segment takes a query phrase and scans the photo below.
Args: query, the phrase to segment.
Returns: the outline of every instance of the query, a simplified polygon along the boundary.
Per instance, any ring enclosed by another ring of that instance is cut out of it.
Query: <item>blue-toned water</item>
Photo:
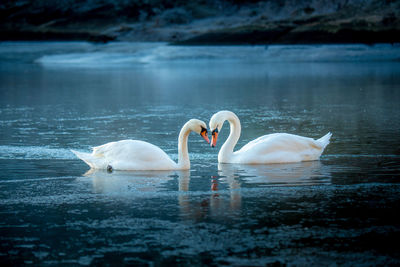
[[[74,42],[45,43],[39,42],[11,43],[0,43],[0,212],[0,263],[10,265],[107,265],[302,265],[400,265],[400,250],[395,246],[400,236],[400,91],[400,47],[389,45],[258,46],[198,47],[169,46],[161,43],[112,43],[104,45]],[[180,128],[188,119],[197,118],[207,122],[213,113],[225,109],[235,112],[241,120],[242,132],[237,148],[264,134],[285,132],[318,138],[330,131],[334,136],[319,161],[299,163],[254,166],[217,164],[217,152],[230,131],[227,125],[221,130],[217,148],[212,148],[194,133],[189,136],[189,150],[192,167],[190,171],[150,172],[119,172],[93,171],[69,150],[89,151],[91,147],[122,139],[137,139],[154,143],[177,161],[177,139]]]

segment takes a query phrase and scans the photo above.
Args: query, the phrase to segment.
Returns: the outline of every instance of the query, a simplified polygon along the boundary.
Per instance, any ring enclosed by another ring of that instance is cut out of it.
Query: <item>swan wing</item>
[[[139,158],[142,160],[148,160],[161,158],[168,157],[168,156],[163,150],[156,146],[150,143],[138,140],[120,140],[122,141],[112,142],[99,146],[93,148],[93,156],[98,157],[115,158],[117,157],[121,159],[123,158],[130,159],[134,158]]]
[[[112,142],[99,146],[93,148],[92,157],[95,159],[102,159],[102,162],[105,162],[102,166],[98,166],[97,168],[105,168],[109,165],[111,165],[113,169],[124,170],[166,170],[171,169],[176,165],[164,151],[158,147],[150,143],[138,140],[123,140],[116,142]],[[106,166],[103,165],[106,163]]]
[[[324,147],[314,139],[286,133],[277,133],[262,136],[250,142],[244,146],[238,151],[234,153],[234,155],[238,163],[252,163],[256,164],[261,163],[272,163],[295,162],[307,160],[313,160],[318,159]]]
[[[291,134],[283,133],[276,133],[262,136],[248,143],[239,150],[244,151],[254,149],[271,149],[275,150],[277,149],[293,151],[299,151],[311,148],[320,149],[323,147],[315,140],[311,138]]]

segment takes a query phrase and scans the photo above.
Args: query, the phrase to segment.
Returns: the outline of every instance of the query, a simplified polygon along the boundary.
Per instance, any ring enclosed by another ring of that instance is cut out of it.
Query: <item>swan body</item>
[[[215,147],[218,134],[223,125],[224,121],[228,121],[230,125],[230,134],[228,138],[221,148],[218,155],[218,163],[260,164],[281,163],[292,163],[296,162],[318,160],[324,149],[329,143],[331,132],[317,140],[311,138],[285,133],[276,133],[262,136],[248,143],[239,150],[235,152],[233,150],[239,139],[241,131],[240,120],[233,112],[227,111],[220,111],[213,115],[209,123],[212,134],[212,138],[211,145]]]
[[[148,142],[137,140],[123,140],[115,142],[111,142],[97,147],[94,147],[92,153],[85,153],[71,150],[75,155],[86,163],[92,168],[97,169],[128,170],[185,170],[190,169],[190,162],[187,145],[188,137],[191,131],[198,133],[208,142],[206,124],[202,121],[195,119],[191,119],[181,129],[178,140],[178,163],[174,162],[162,149]]]

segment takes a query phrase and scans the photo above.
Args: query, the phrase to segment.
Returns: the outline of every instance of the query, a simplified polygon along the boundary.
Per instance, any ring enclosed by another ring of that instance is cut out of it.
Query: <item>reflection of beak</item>
[[[215,129],[212,133],[211,147],[215,147],[217,142],[218,134],[218,129]]]
[[[211,190],[214,191],[218,191],[218,183],[216,177],[214,176],[211,182]]]
[[[205,141],[209,144],[210,142],[207,134],[207,130],[205,129],[203,130],[202,130],[200,134]]]

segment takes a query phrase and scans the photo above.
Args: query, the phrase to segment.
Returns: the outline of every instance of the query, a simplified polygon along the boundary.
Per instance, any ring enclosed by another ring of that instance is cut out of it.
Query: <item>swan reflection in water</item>
[[[218,168],[221,182],[228,183],[231,188],[240,186],[242,182],[244,186],[254,184],[258,184],[261,186],[285,186],[306,185],[327,184],[331,184],[331,177],[330,168],[319,161],[308,161],[304,162],[279,164],[253,165],[233,164],[218,164]]]
[[[241,216],[242,203],[246,197],[246,193],[242,190],[248,188],[271,186],[287,186],[306,185],[329,184],[331,180],[330,167],[317,161],[286,164],[254,165],[226,164],[218,164],[218,172],[213,176],[196,177],[197,181],[191,184],[191,171],[116,171],[109,173],[103,170],[90,170],[84,175],[91,178],[95,193],[136,196],[149,193],[151,194],[163,191],[171,192],[170,196],[176,196],[179,207],[180,219],[200,221],[210,217],[219,220],[227,220]],[[170,187],[176,185],[177,178],[178,186],[177,190]],[[154,194],[149,196],[158,196]]]
[[[180,211],[180,215],[182,219],[200,221],[210,217],[216,219],[227,219],[238,214],[240,211],[241,205],[241,200],[240,191],[235,192],[231,189],[241,188],[240,187],[232,186],[228,192],[231,196],[229,199],[227,196],[227,190],[220,191],[218,185],[218,176],[211,176],[211,180],[207,177],[199,177],[199,179],[205,179],[205,181],[210,182],[208,190],[200,191],[200,194],[192,194],[188,192],[195,192],[196,189],[190,189],[190,172],[185,173],[181,172],[179,176],[179,189],[178,200]]]
[[[110,194],[120,194],[136,192],[157,192],[165,188],[165,184],[170,180],[174,179],[175,171],[114,171],[110,173],[104,170],[92,169],[87,172],[83,175],[92,179],[93,188],[95,193]]]
[[[318,184],[329,184],[331,180],[330,168],[317,161],[311,161],[309,162],[304,162],[285,164],[251,165],[229,164],[218,164],[218,179],[213,180],[212,190],[214,190],[214,198],[211,198],[210,203],[211,212],[216,215],[240,215],[242,207],[242,203],[245,199],[247,195],[243,190],[250,187],[281,186],[315,185]],[[218,186],[217,182],[222,185],[226,185],[229,193],[229,205],[225,204],[223,198],[215,197]]]
[[[218,190],[216,177],[210,181],[208,177],[197,177],[195,178],[205,182],[208,186],[204,187],[204,183],[195,183],[191,185],[191,171],[114,171],[110,173],[104,170],[98,170],[92,169],[83,175],[90,178],[92,183],[94,193],[122,197],[134,198],[139,197],[159,197],[160,192],[167,192],[168,196],[176,197],[180,219],[187,220],[202,220],[208,217],[219,217],[222,215],[226,215],[226,211],[230,211],[226,196],[226,190],[222,193]],[[240,205],[232,205],[235,210],[240,210]],[[240,195],[239,191],[234,199],[240,201]],[[174,183],[176,187],[176,180],[178,188],[173,189]],[[163,197],[168,197],[164,194]]]
[[[218,164],[218,175],[211,176],[208,194],[197,197],[186,194],[179,194],[179,203],[182,216],[187,219],[200,220],[210,217],[217,220],[230,220],[241,216],[243,204],[248,196],[248,190],[246,193],[246,188],[250,188],[270,186],[289,186],[330,184],[331,180],[330,167],[323,164],[319,161],[312,161],[308,162],[304,162],[285,164],[253,165],[227,164]],[[180,179],[180,191],[194,191],[189,188],[189,176],[182,176]]]

